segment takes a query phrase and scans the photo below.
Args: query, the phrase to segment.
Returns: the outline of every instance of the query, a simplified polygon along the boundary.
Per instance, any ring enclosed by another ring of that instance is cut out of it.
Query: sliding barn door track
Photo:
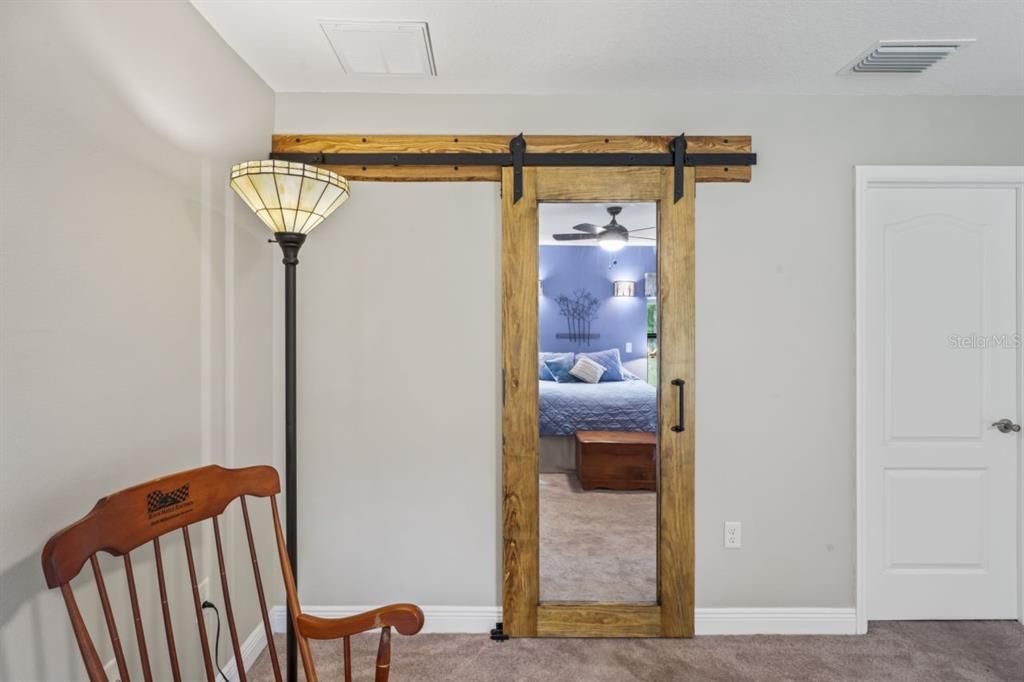
[[[687,153],[687,137],[682,134],[671,139],[666,152],[528,152],[526,138],[522,133],[509,140],[509,152],[346,152],[342,153],[272,152],[270,159],[321,165],[378,166],[486,166],[513,167],[513,201],[518,202],[522,195],[522,168],[527,166],[540,167],[631,167],[673,167],[675,180],[674,197],[676,202],[682,198],[684,190],[684,167],[719,166],[754,166],[757,161],[756,153]]]

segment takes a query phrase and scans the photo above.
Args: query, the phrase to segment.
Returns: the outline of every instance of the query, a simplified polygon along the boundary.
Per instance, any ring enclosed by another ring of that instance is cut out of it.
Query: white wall
[[[276,131],[284,133],[488,133],[751,134],[760,157],[751,185],[700,185],[697,214],[697,605],[701,607],[851,607],[854,602],[854,305],[853,168],[855,164],[1024,164],[1024,101],[1020,98],[690,98],[681,93],[658,98],[577,97],[277,95]],[[300,286],[301,526],[304,536],[301,592],[306,603],[357,605],[404,598],[427,604],[500,604],[499,391],[497,190],[494,185],[357,183],[350,202],[311,237],[305,250]],[[744,522],[744,549],[722,549],[722,522]]]
[[[230,162],[265,155],[272,126],[273,94],[187,3],[0,3],[0,154],[2,158],[0,274],[0,420],[0,681],[79,680],[86,677],[59,593],[46,589],[40,564],[41,546],[52,533],[84,514],[101,495],[155,476],[208,463],[242,464],[273,461],[271,398],[273,246],[265,244],[265,230],[228,190],[227,178]],[[180,542],[168,547],[178,645],[194,680],[200,661]],[[152,658],[159,679],[168,679],[149,549],[134,553]],[[91,576],[74,581],[106,661],[111,651],[98,615]],[[202,576],[211,578],[211,600],[221,601],[209,536],[201,534],[197,559]],[[235,591],[243,637],[257,625],[247,582]],[[103,560],[108,585],[126,615],[125,583],[117,559]],[[124,641],[134,642],[130,618],[119,622]],[[266,545],[262,556],[272,583],[274,556]],[[234,561],[233,573],[248,576],[247,565]],[[221,642],[222,659],[231,656],[225,633]]]

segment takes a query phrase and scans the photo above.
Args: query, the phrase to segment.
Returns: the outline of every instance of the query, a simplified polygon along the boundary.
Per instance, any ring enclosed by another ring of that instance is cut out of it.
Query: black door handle
[[[674,432],[683,432],[685,429],[685,381],[677,378],[671,381],[671,385],[678,387],[678,423],[670,428]]]

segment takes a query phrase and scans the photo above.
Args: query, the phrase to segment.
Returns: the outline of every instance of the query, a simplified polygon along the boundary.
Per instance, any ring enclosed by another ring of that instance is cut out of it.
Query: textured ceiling
[[[315,92],[506,94],[767,94],[1024,95],[1024,0],[613,0],[548,0],[374,1],[192,0],[192,4],[276,92]],[[349,76],[343,72],[318,23],[338,19],[428,21],[439,75],[430,78]],[[977,38],[976,42],[922,75],[837,75],[839,70],[879,39]]]
[[[630,230],[657,226],[657,206],[654,202],[605,204],[601,203],[550,203],[544,202],[539,205],[538,217],[539,227],[539,243],[550,245],[597,246],[597,242],[588,240],[565,242],[555,241],[552,236],[555,233],[573,232],[572,225],[587,222],[600,226],[606,225],[610,220],[610,216],[606,210],[608,206],[618,206],[623,209],[617,217],[617,222]],[[656,239],[657,230],[646,230],[638,233],[638,236]],[[651,246],[656,242],[636,240],[633,245]]]

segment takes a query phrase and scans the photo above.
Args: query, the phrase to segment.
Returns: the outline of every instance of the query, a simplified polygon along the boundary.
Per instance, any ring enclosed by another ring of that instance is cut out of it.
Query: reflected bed
[[[539,397],[540,433],[541,437],[556,436],[573,436],[577,430],[652,432],[657,432],[657,393],[655,388],[640,380],[628,380],[591,384],[579,382],[561,383],[550,381],[540,381]]]

